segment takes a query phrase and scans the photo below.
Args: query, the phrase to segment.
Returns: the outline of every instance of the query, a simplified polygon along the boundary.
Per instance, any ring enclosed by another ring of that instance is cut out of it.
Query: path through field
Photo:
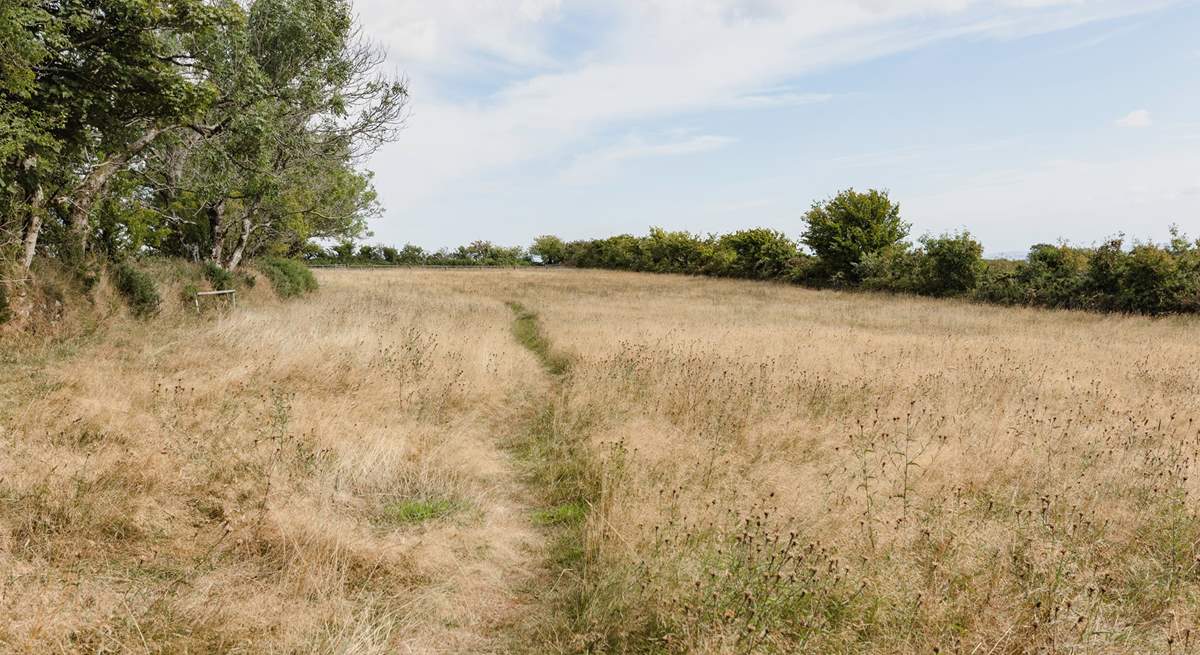
[[[0,411],[0,652],[381,653],[1188,653],[1200,650],[1200,343],[1197,322],[1026,310],[909,298],[810,291],[784,285],[590,271],[392,271],[321,271],[318,294],[298,301],[247,303],[229,314],[196,318],[177,311],[150,322],[127,321],[49,351],[4,350]]]
[[[535,525],[536,503],[527,475],[510,451],[550,387],[550,377],[513,336],[514,317],[501,299],[464,287],[464,279],[433,274],[387,279],[345,273],[324,275],[321,293],[303,301],[245,306],[227,315],[197,320],[180,311],[148,323],[131,321],[48,352],[6,352],[0,419],[0,535],[0,652],[235,652],[422,653],[509,652],[522,646],[515,625],[527,622],[545,566],[548,528]]]

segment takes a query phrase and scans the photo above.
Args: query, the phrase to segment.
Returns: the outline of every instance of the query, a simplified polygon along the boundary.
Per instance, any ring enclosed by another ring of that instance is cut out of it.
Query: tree
[[[544,235],[536,238],[529,250],[530,254],[541,258],[542,265],[555,265],[563,263],[566,253],[566,246],[560,238],[552,235]]]
[[[801,240],[820,258],[822,266],[829,277],[839,277],[851,282],[860,281],[856,267],[866,255],[880,252],[896,244],[908,236],[910,225],[901,219],[899,205],[890,200],[886,191],[870,190],[860,193],[848,188],[827,201],[814,203],[804,217],[806,227]]]
[[[383,54],[359,37],[349,3],[344,0],[254,0],[242,20],[197,45],[198,57],[219,98],[194,130],[199,137],[184,146],[181,161],[171,155],[177,144],[165,142],[145,182],[156,189],[168,222],[187,227],[178,231],[179,240],[169,248],[176,254],[202,253],[205,258],[232,271],[245,257],[258,253],[295,254],[309,238],[352,239],[365,235],[366,220],[380,211],[370,174],[359,170],[358,163],[396,135],[408,103],[405,83],[374,74]]]
[[[64,221],[69,228],[63,250],[79,254],[86,248],[91,212],[117,175],[128,168],[149,144],[164,132],[181,127],[213,100],[213,89],[193,67],[192,38],[230,20],[238,11],[232,1],[182,0],[82,0],[67,2],[17,0],[0,10],[0,33],[3,81],[0,85],[0,123],[4,124],[0,153],[4,160],[4,186],[17,190],[25,215],[23,264],[31,261],[48,211]]]

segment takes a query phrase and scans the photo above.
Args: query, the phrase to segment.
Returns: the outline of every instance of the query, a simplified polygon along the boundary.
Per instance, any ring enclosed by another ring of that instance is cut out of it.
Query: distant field
[[[62,347],[4,351],[0,412],[0,648],[6,652],[311,652],[342,653],[576,652],[771,653],[1191,653],[1200,649],[1200,321],[999,308],[949,301],[812,291],[786,285],[596,271],[468,270],[319,271],[322,289],[308,300],[240,307],[221,317],[129,321]]]

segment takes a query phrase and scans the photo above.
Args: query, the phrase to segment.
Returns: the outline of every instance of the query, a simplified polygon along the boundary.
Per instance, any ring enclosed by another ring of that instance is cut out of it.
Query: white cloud
[[[1143,128],[1150,127],[1153,123],[1151,115],[1149,111],[1145,109],[1139,109],[1131,112],[1127,115],[1116,120],[1115,124],[1121,127],[1132,128]]]
[[[760,109],[793,107],[828,102],[834,98],[833,94],[824,93],[803,93],[791,91],[763,91],[739,96],[724,104],[730,108],[749,109]]]
[[[561,176],[564,181],[575,183],[586,183],[595,182],[614,172],[620,163],[632,160],[654,158],[683,156],[709,152],[723,148],[735,142],[732,138],[716,135],[699,135],[662,142],[649,142],[637,135],[630,135],[612,145],[577,156]]]
[[[392,64],[412,79],[412,116],[399,142],[383,150],[373,162],[384,203],[393,212],[450,191],[479,186],[482,175],[510,170],[524,163],[563,155],[603,130],[637,128],[635,123],[705,111],[795,107],[838,99],[785,86],[805,74],[955,38],[1015,38],[1154,9],[1172,0],[887,0],[510,0],[359,0],[367,35],[389,48]]]

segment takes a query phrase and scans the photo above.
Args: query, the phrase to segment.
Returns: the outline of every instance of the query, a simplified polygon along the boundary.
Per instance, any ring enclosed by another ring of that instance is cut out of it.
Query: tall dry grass
[[[12,359],[0,406],[0,571],[0,644],[13,651],[315,652],[1078,653],[1187,653],[1199,650],[1200,579],[1197,459],[1200,454],[1200,323],[1003,308],[909,298],[815,292],[782,285],[591,271],[421,271],[326,272],[316,299],[243,309],[209,322],[130,323],[57,353]]]
[[[525,394],[541,380],[536,360],[511,338],[509,309],[436,273],[383,278],[329,272],[318,295],[296,302],[245,301],[237,310],[196,318],[172,309],[155,321],[120,320],[97,333],[49,349],[7,344],[0,401],[0,652],[308,653],[489,652],[504,648],[494,638],[522,607],[521,591],[535,568],[541,537],[531,525],[513,463],[499,445],[525,410]]]
[[[560,602],[556,629],[545,630],[547,649],[605,652],[1094,653],[1200,652],[1200,478],[1200,323],[1189,319],[1160,320],[1001,308],[908,298],[814,292],[781,285],[569,271],[558,274],[512,274],[500,291],[539,311],[551,343],[574,361],[555,413],[561,432],[588,435],[603,484],[589,515],[575,585]]]

